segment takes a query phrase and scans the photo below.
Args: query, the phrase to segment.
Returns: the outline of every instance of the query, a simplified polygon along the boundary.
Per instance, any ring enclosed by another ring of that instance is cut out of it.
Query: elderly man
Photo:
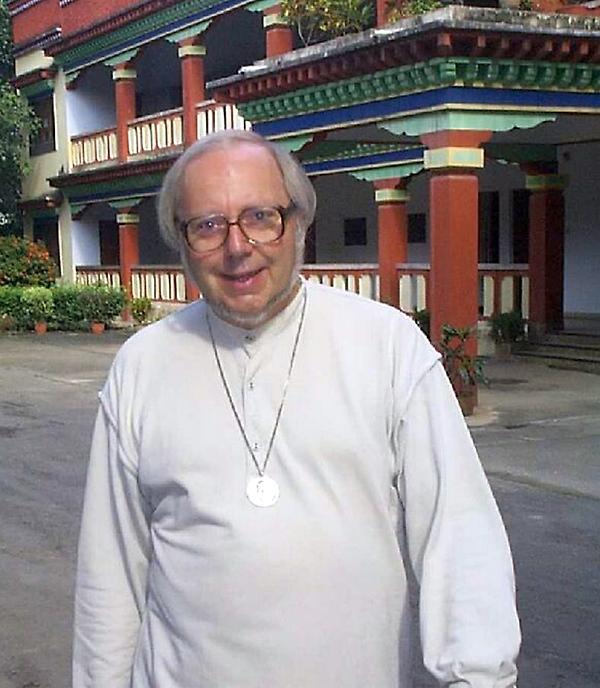
[[[74,688],[405,688],[410,685],[411,610],[408,603],[406,566],[411,565],[419,584],[420,629],[425,665],[443,687],[506,688],[516,683],[515,658],[519,642],[511,560],[502,522],[438,356],[409,318],[387,306],[308,282],[300,278],[304,235],[314,216],[314,191],[300,167],[288,154],[253,134],[228,132],[205,138],[187,150],[166,175],[158,210],[164,238],[177,249],[204,298],[133,336],[118,354],[101,395],[87,483],[78,562],[74,658]]]

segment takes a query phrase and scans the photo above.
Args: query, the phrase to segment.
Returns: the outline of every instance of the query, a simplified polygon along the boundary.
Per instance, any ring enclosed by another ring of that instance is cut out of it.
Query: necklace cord
[[[207,323],[215,360],[218,368],[225,392],[236,421],[259,476],[263,477],[269,460],[282,413],[292,373],[305,316],[307,301],[306,286],[304,290],[302,310],[292,349],[288,371],[282,392],[282,396],[276,416],[262,468],[257,460],[244,428],[233,399],[218,352],[209,315],[208,308],[205,313]]]

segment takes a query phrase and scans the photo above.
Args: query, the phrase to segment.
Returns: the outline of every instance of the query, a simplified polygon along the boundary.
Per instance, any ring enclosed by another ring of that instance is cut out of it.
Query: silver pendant
[[[267,507],[272,506],[278,501],[280,492],[279,487],[276,481],[266,476],[259,476],[250,480],[247,484],[246,494],[249,500],[254,506],[261,507]]]

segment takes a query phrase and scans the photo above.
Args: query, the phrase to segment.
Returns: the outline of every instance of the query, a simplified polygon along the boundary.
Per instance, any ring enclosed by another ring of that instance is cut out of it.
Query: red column
[[[184,146],[188,147],[197,140],[197,122],[196,105],[200,102],[204,101],[206,97],[205,90],[204,57],[206,53],[205,47],[198,44],[198,38],[186,39],[180,44],[178,52],[181,63],[183,107]]]
[[[475,328],[478,320],[478,179],[475,174],[450,172],[432,175],[429,189],[430,193],[429,206],[431,267],[430,271],[428,308],[431,315],[431,334],[433,342],[440,342],[442,325],[447,324],[461,328],[466,327]],[[474,355],[477,349],[476,338],[471,337],[468,353]]]
[[[431,338],[434,343],[440,342],[442,326],[446,324],[461,328],[473,328],[473,336],[468,340],[466,350],[471,355],[477,354],[476,328],[479,314],[478,283],[478,197],[479,185],[475,170],[484,166],[484,156],[480,144],[491,137],[491,132],[473,131],[444,131],[422,136],[422,140],[429,148],[424,157],[425,168],[432,172],[429,188],[429,210],[431,267],[430,271],[428,308],[431,315]]]
[[[265,29],[266,53],[266,57],[274,57],[289,52],[293,51],[293,34],[285,19],[280,14],[281,10],[280,6],[276,5],[264,11],[263,24]]]
[[[376,27],[382,27],[386,23],[388,7],[388,0],[376,0]]]
[[[532,339],[539,339],[547,332],[558,331],[563,328],[564,253],[564,193],[565,178],[554,174],[528,175],[526,185],[531,192],[529,203],[529,271],[530,275],[529,320],[529,334]]]
[[[117,213],[116,218],[119,230],[119,245],[120,273],[121,285],[125,290],[129,299],[132,299],[132,286],[131,275],[133,266],[139,264],[139,215],[131,212],[124,211]]]
[[[126,162],[128,155],[128,137],[127,126],[128,122],[136,117],[135,90],[135,85],[136,73],[132,63],[126,62],[116,66],[113,72],[113,79],[115,83],[115,95],[117,127],[117,140],[118,158],[119,162]]]
[[[397,269],[397,264],[407,262],[407,211],[406,204],[408,197],[403,180],[395,179],[387,179],[374,182],[378,216],[378,252],[379,274],[379,300],[399,308],[399,283]]]

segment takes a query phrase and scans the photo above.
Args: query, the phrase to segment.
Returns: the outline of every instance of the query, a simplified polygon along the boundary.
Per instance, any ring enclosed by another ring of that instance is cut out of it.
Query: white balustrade
[[[112,287],[117,288],[121,286],[119,268],[115,266],[108,267],[98,266],[76,266],[76,283],[81,285],[90,286],[100,284],[106,285]]]
[[[72,169],[91,165],[105,163],[117,159],[117,143],[116,130],[111,129],[80,136],[72,137],[70,147],[71,163]]]
[[[158,266],[154,267],[134,268],[132,272],[132,293],[134,298],[147,297],[153,301],[176,302],[184,303],[186,299],[186,290],[185,277],[182,269],[170,267],[162,268]]]
[[[197,138],[199,139],[206,135],[220,131],[233,129],[242,130],[247,130],[251,129],[251,123],[245,121],[238,111],[235,105],[231,104],[222,104],[212,100],[202,102],[197,105]]]
[[[136,119],[128,124],[128,154],[133,157],[180,147],[183,145],[183,125],[182,110],[178,109],[160,113]]]
[[[302,272],[307,279],[327,286],[331,286],[376,300],[379,292],[379,282],[376,265],[370,264],[359,264],[333,265],[329,264],[317,265],[312,264],[304,266]]]

